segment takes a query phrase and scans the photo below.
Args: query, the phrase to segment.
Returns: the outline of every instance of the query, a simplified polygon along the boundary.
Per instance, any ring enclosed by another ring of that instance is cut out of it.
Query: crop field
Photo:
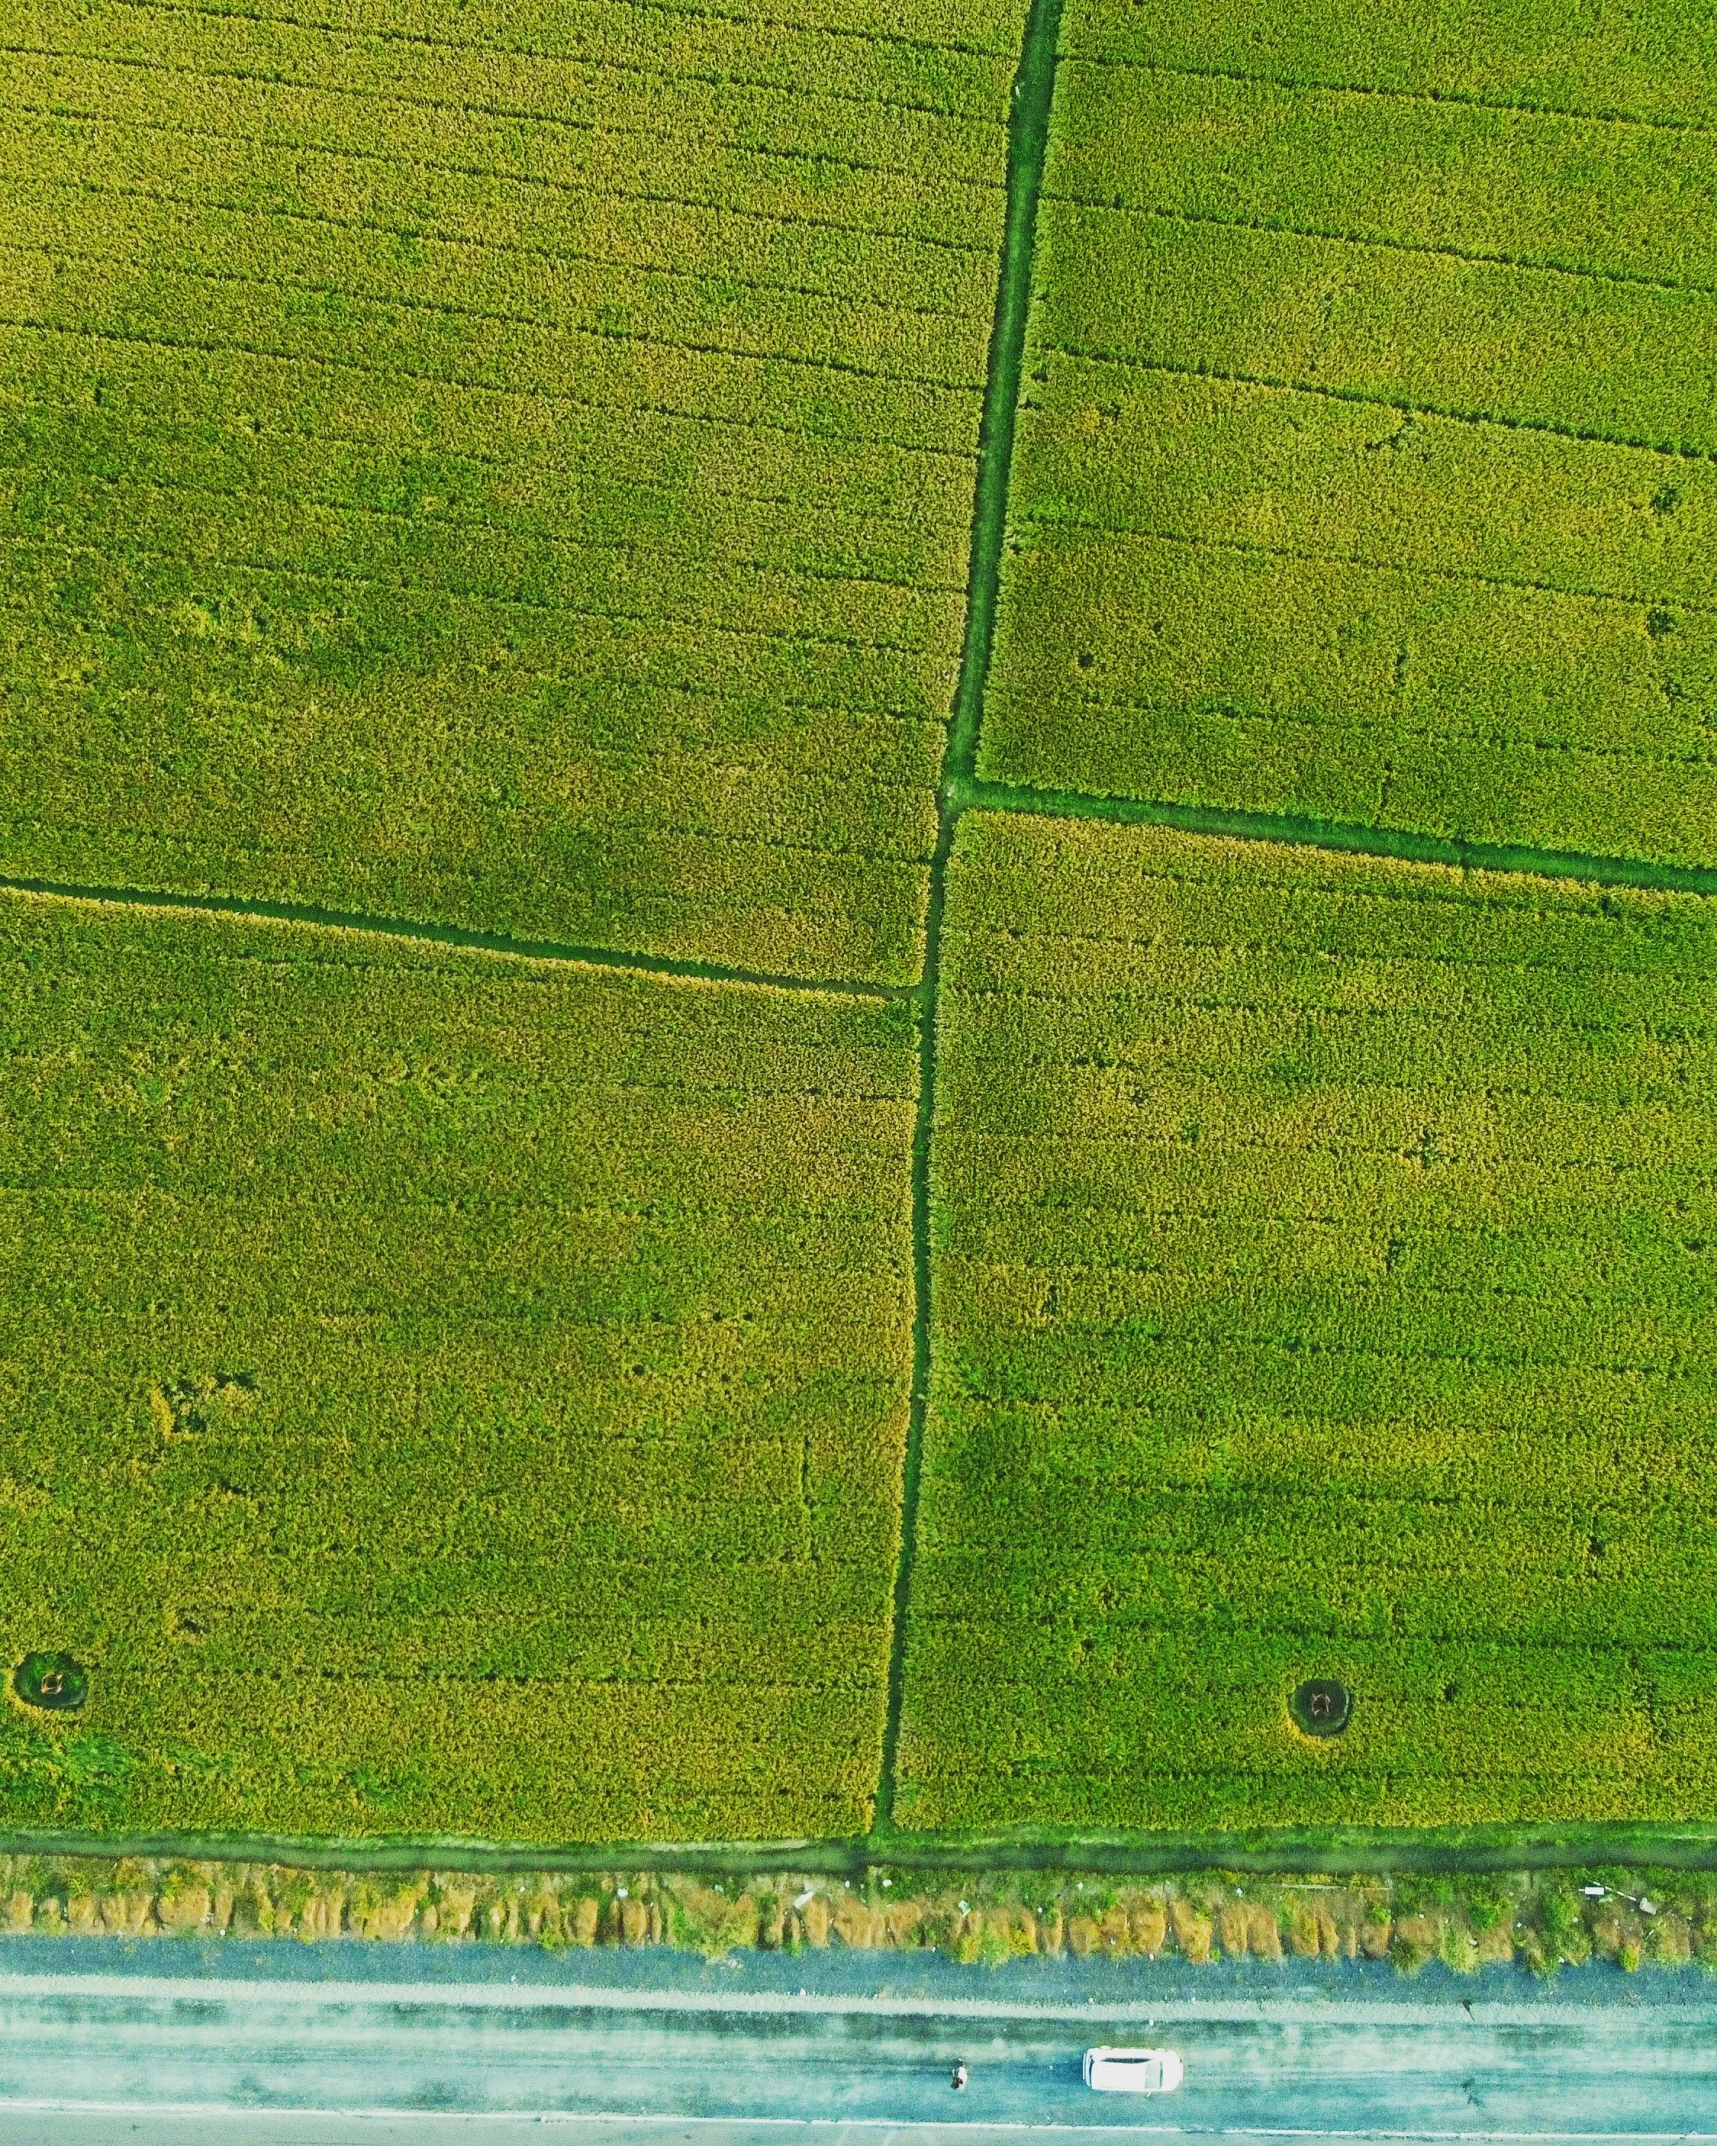
[[[834,0],[799,22],[622,0],[431,7],[418,0],[354,0],[310,10],[157,0],[23,0],[4,9],[0,134],[0,872],[73,884],[208,890],[813,976],[915,977],[946,707],[960,653],[971,482],[1001,234],[1007,98],[1020,24],[1003,0],[948,0],[920,37],[876,35],[865,0]]]
[[[1700,896],[1595,889],[1151,830],[977,816],[964,822],[949,884],[936,1142],[935,1372],[924,1464],[898,1814],[904,1824],[1227,1825],[1632,1817],[1717,1809],[1717,1367],[1709,1342],[1717,1312],[1717,919]],[[1284,1695],[1319,1675],[1363,1693],[1346,1733],[1320,1746],[1293,1728]]]
[[[0,1633],[12,1659],[47,1638],[93,1668],[88,1706],[62,1718],[0,1708],[0,1768],[11,1822],[614,1838],[849,1832],[864,1821],[880,1755],[911,1327],[908,1173],[916,1054],[906,1007],[615,974],[250,920],[176,916],[3,896],[6,1378],[0,1495]]]
[[[1717,140],[1708,123],[1717,37],[1704,10],[1663,4],[1623,16],[1540,8],[1469,10],[1297,8],[1266,0],[1216,10],[1068,0],[1042,206],[998,634],[980,772],[1005,782],[1262,811],[1607,856],[1711,864],[1717,779],[1709,725],[1717,690]]]
[[[1592,9],[1139,0],[723,0],[0,0],[0,1678],[0,1828],[579,1843],[872,1841],[1019,1827],[1115,1832],[1717,1819],[1717,26],[1686,0]]]

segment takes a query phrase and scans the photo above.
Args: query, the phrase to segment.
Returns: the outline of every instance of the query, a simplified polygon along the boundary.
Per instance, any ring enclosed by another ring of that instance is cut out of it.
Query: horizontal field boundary
[[[1306,847],[1408,863],[1439,864],[1466,871],[1570,880],[1655,891],[1717,895],[1717,868],[1665,864],[1626,858],[1474,842],[1411,831],[1301,817],[972,780],[958,787],[959,810],[1164,827],[1195,834]]]
[[[449,925],[259,899],[9,877],[0,877],[0,892],[109,906],[251,919],[476,950],[530,961],[818,996],[837,996],[889,1001],[915,1001],[920,987],[846,979],[809,979],[630,951],[526,940]]]
[[[1707,133],[1715,130],[1708,121],[1674,115],[1636,112],[1617,107],[1574,107],[1527,99],[1493,97],[1448,86],[1413,89],[1378,81],[1309,77],[1217,64],[1142,57],[1074,49],[1068,55],[1070,62],[1093,67],[1167,74],[1284,89],[1294,93],[1376,98],[1422,104],[1452,106],[1601,126],[1634,127],[1679,132]]]
[[[235,1864],[268,1863],[311,1870],[595,1873],[630,1872],[739,1877],[785,1874],[860,1879],[874,1872],[905,1871],[970,1875],[1059,1872],[1152,1878],[1211,1871],[1260,1874],[1381,1875],[1405,1872],[1503,1872],[1624,1866],[1717,1871],[1717,1825],[1607,1823],[1430,1828],[1271,1829],[1241,1833],[908,1833],[838,1839],[537,1844],[428,1835],[345,1839],[266,1834],[164,1832],[99,1834],[49,1829],[0,1832],[0,1853],[13,1856],[148,1857]]]
[[[1685,281],[1634,270],[1522,254],[1471,250],[1447,243],[1408,240],[1379,231],[1362,231],[1327,225],[1295,224],[1277,216],[1209,213],[1177,208],[1169,204],[1116,196],[1107,199],[1057,191],[1048,196],[1055,204],[1096,213],[1125,215],[1192,226],[1295,238],[1355,248],[1450,260],[1471,266],[1496,267],[1523,273],[1554,275],[1703,297],[1717,296],[1717,285]]]
[[[613,418],[617,422],[653,417],[730,432],[770,432],[792,440],[814,439],[804,428],[761,416],[732,417],[654,401],[605,402],[544,386],[528,389],[470,379],[453,373],[432,373],[323,353],[311,355],[285,346],[188,336],[181,337],[57,323],[38,316],[0,313],[0,328],[77,343],[95,342],[120,348],[170,352],[185,360],[237,358],[309,372],[343,373],[461,395],[572,408]],[[884,446],[906,455],[969,464],[966,450],[867,433],[845,443],[850,447]]]
[[[894,46],[928,53],[985,58],[1006,57],[996,49],[960,39],[941,40],[867,28],[805,22],[784,15],[748,14],[713,6],[680,4],[680,0],[615,0],[615,6],[637,13],[654,13],[690,23],[714,22],[750,30],[780,30],[792,34],[836,37],[864,43]],[[578,49],[563,50],[508,45],[491,40],[454,40],[396,26],[377,26],[361,33],[378,44],[394,43],[489,56],[578,62],[586,56]],[[337,22],[289,13],[268,13],[202,4],[202,0],[117,0],[138,12],[198,15],[218,20],[281,25],[337,36],[352,36],[350,28]]]
[[[142,492],[195,501],[214,501],[405,526],[421,532],[429,518],[420,519],[409,506],[377,507],[304,486],[288,491],[205,483],[192,478],[114,476],[104,471],[90,473],[89,482],[111,495]],[[510,522],[436,511],[430,525],[457,538],[500,538],[548,552],[615,554],[634,560],[697,563],[700,554],[656,540],[617,536],[585,536],[546,525],[533,526],[520,517]],[[864,571],[852,572],[795,560],[757,557],[735,546],[724,561],[731,569],[786,583],[836,584],[882,589],[914,598],[962,593],[962,584],[921,579],[906,580]],[[447,595],[461,601],[516,603],[522,608],[537,608],[491,590],[454,587],[442,583],[367,576],[358,585],[377,586],[407,594]],[[8,548],[27,550],[45,548],[105,557],[103,548],[57,534],[52,540],[4,539]],[[232,560],[232,572],[276,574],[283,578],[322,578],[289,562]],[[705,621],[667,613],[579,612],[575,615],[635,623],[658,620],[669,625],[705,625]],[[833,645],[917,656],[931,651],[896,642],[865,642],[837,637]],[[1519,581],[1504,585],[1541,588],[1548,594],[1593,595],[1594,600],[1636,603],[1634,598]],[[718,496],[745,504],[772,506],[768,495],[749,495],[734,489]],[[160,547],[134,547],[138,556],[179,564],[179,556]],[[1672,599],[1679,612],[1717,612],[1717,604]],[[1313,555],[1305,563],[1370,565],[1366,560],[1336,557],[1327,562]],[[665,494],[666,486],[640,481],[632,490]],[[1387,571],[1438,573],[1439,568],[1383,568]],[[1068,522],[1067,526],[1101,530],[1103,525]],[[329,573],[326,578],[347,580],[355,577]],[[778,634],[757,634],[758,638],[792,638]],[[1462,578],[1499,580],[1467,573]],[[895,518],[903,526],[912,526],[904,516]],[[822,511],[838,511],[821,501]],[[225,567],[224,559],[208,563]]]
[[[1104,522],[1068,513],[1029,512],[1016,517],[1015,529],[1060,533],[1066,531],[1114,546],[1116,539],[1219,551],[1304,565],[1346,567],[1359,572],[1394,575],[1405,581],[1438,581],[1556,597],[1583,603],[1610,605],[1627,610],[1649,611],[1660,603],[1678,613],[1709,615],[1717,611],[1717,602],[1673,596],[1664,598],[1633,590],[1582,586],[1482,569],[1402,559],[1371,558],[1360,552],[1314,549],[1232,534],[1171,529],[1137,522]],[[449,517],[447,526],[488,527],[477,523],[455,524]],[[380,515],[400,510],[356,510]]]
[[[783,366],[838,374],[893,386],[967,397],[981,391],[982,382],[895,371],[841,357],[714,342],[694,342],[648,329],[606,327],[563,316],[517,313],[442,300],[360,292],[280,273],[270,276],[239,269],[199,269],[133,255],[75,252],[0,238],[0,250],[16,256],[39,256],[47,261],[181,278],[187,282],[251,287],[272,293],[291,289],[313,298],[386,312],[404,312],[538,333],[546,339],[565,336],[767,367]],[[675,275],[689,272],[641,269],[637,273]],[[797,295],[836,297],[807,289]],[[864,302],[847,298],[845,310]]]
[[[1448,404],[1417,402],[1404,396],[1216,366],[1203,361],[1169,361],[1116,350],[1045,341],[1043,355],[1166,377],[1213,381],[1219,384],[1396,411],[1408,418],[1427,417],[1482,428],[1495,428],[1644,453],[1666,460],[1717,461],[1717,448],[1678,440],[1653,440],[1521,414]]]
[[[185,123],[127,115],[121,119],[72,105],[52,108],[14,100],[0,106],[0,130],[10,121],[68,121],[133,133],[150,133],[350,163],[378,164],[394,170],[436,174],[590,201],[592,188],[541,174],[439,160],[417,155],[396,157],[353,146],[336,147],[279,135],[247,136]],[[604,201],[686,210],[737,221],[920,244],[933,250],[987,258],[989,249],[972,241],[899,226],[868,225],[793,211],[755,209],[696,194],[674,194],[643,188],[608,185],[599,190]],[[261,206],[240,199],[206,195],[171,195],[136,186],[56,179],[47,182],[58,187],[113,193],[219,211],[360,229],[385,237],[420,236],[415,227],[331,216],[321,212]],[[753,149],[743,138],[706,135],[704,144],[754,156],[761,161],[825,161],[851,169],[911,180],[920,174],[832,155],[816,160],[807,152]],[[658,141],[664,139],[660,131],[616,125],[608,133]],[[463,238],[446,226],[434,234],[451,243],[491,244]],[[985,191],[984,181],[952,181]],[[550,248],[531,246],[526,251],[550,255]],[[517,250],[497,241],[494,250]]]
[[[163,58],[19,43],[0,46],[3,54],[214,80],[223,79],[261,86],[383,103],[458,115],[462,111],[566,131],[582,131],[588,123],[564,118],[548,107],[457,104],[451,100],[332,81],[316,82],[258,68],[195,64]],[[791,81],[773,81],[763,76],[684,67],[652,66],[646,62],[568,54],[559,56],[522,49],[440,40],[443,47],[479,58],[554,61],[586,72],[665,84],[737,89],[773,97],[807,96],[860,108],[908,112],[965,125],[1000,124],[960,108],[901,97],[869,95],[860,90],[823,84],[806,93]],[[342,35],[337,24],[304,22],[273,15],[273,24]],[[424,35],[415,41],[427,44],[438,42]]]
[[[239,220],[298,223],[381,239],[424,239],[448,249],[601,266],[703,282],[718,280],[711,274],[626,255],[602,255],[522,240],[486,237],[447,225],[423,232],[410,225],[247,201],[239,195],[185,193],[128,183],[58,177],[39,182],[62,193],[137,201],[152,206],[168,205]],[[711,217],[766,224],[777,230],[822,229],[860,240],[876,238],[907,244],[918,242],[910,231],[744,208],[729,210],[720,202],[628,189],[605,189],[601,199],[686,210]],[[971,318],[946,309],[853,298],[832,286],[802,286],[761,279],[737,284],[745,290],[840,298],[846,305],[953,319]],[[1598,274],[1673,290],[1710,290],[1706,287],[1610,271],[1568,269],[1568,273]],[[966,240],[930,238],[922,242],[939,250],[978,256],[984,251]],[[579,190],[564,182],[533,180],[512,183],[589,199],[594,189]],[[1413,252],[1448,250],[1379,239],[1375,243]],[[1289,228],[1288,235],[1332,236],[1322,231],[1298,232]],[[14,108],[0,107],[0,122],[11,117]],[[1460,255],[1488,262],[1498,257]],[[1352,244],[1374,243],[1355,236]],[[415,171],[432,168],[418,161]]]
[[[295,154],[380,164],[385,167],[435,172],[558,192],[586,194],[587,190],[530,171],[454,163],[417,154],[398,155],[348,144],[338,146],[277,133],[250,136],[226,134],[215,128],[179,120],[112,114],[68,103],[50,108],[15,99],[0,106],[0,120],[23,116],[31,120],[56,117],[80,124],[97,124],[120,131],[164,133]],[[920,176],[914,168],[846,155],[827,145],[818,150],[753,144],[741,134],[711,132],[704,136],[706,147],[730,150],[768,162],[792,164],[830,164],[846,170],[910,180]],[[561,116],[550,122],[563,133],[666,142],[673,138],[670,132],[613,118],[608,125]],[[944,173],[939,183],[976,192],[994,191],[993,182],[957,173]],[[715,207],[738,217],[752,212],[689,197],[672,205]],[[609,198],[651,202],[651,194],[610,188]],[[104,64],[99,55],[85,55],[90,64]],[[961,245],[958,250],[982,250]]]

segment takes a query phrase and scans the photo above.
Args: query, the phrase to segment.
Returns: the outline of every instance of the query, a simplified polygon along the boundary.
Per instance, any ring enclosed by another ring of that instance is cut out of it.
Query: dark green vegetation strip
[[[944,768],[944,790],[973,776],[991,656],[1000,570],[1008,516],[1008,495],[1035,257],[1037,222],[1055,81],[1062,0],[1033,0],[1011,96],[1006,220],[976,472],[964,642],[952,725]]]
[[[841,0],[803,20],[541,0],[447,12],[425,0],[361,7],[343,23],[236,9],[99,1],[16,18],[0,91],[0,515],[0,874],[59,883],[170,887],[803,977],[916,981],[945,724],[962,642],[971,488],[1005,202],[1006,91],[1022,0],[952,0],[918,36],[878,35],[864,0]]]
[[[735,1878],[786,1872],[856,1880],[872,1873],[1087,1873],[1145,1877],[1219,1869],[1243,1873],[1352,1875],[1587,1869],[1621,1864],[1717,1872],[1717,1832],[1708,1827],[1586,1823],[1553,1826],[1282,1828],[1258,1832],[1050,1833],[1027,1827],[991,1834],[893,1834],[885,1844],[873,1836],[787,1841],[627,1841],[562,1845],[479,1842],[463,1836],[311,1837],[278,1834],[166,1831],[89,1833],[44,1827],[0,1833],[0,1854],[180,1857],[218,1863],[278,1863],[311,1870],[553,1872],[649,1871]]]
[[[938,830],[929,879],[921,986],[918,1103],[912,1154],[912,1217],[915,1295],[911,1410],[903,1476],[903,1522],[895,1591],[887,1722],[874,1823],[883,1834],[892,1826],[924,1426],[931,1370],[931,1146],[934,1117],[942,923],[946,881],[962,794],[974,768],[991,647],[1021,364],[1030,295],[1037,212],[1053,89],[1061,0],[1032,0],[1010,104],[1007,211],[976,470],[964,645],[938,794]]]
[[[63,1649],[88,1671],[88,1701],[75,1713],[0,1707],[0,1780],[10,1823],[109,1832],[473,1833],[507,1840],[853,1832],[867,1822],[881,1755],[911,1315],[908,1167],[915,1085],[913,1008],[575,968],[249,919],[138,912],[12,894],[0,899],[0,973],[5,973],[7,1344],[0,1541],[0,1655]]]
[[[110,906],[278,921],[504,954],[535,961],[552,961],[664,977],[871,999],[911,999],[915,987],[832,980],[807,981],[789,976],[758,974],[708,963],[677,960],[598,947],[559,946],[410,920],[336,911],[262,900],[0,878],[0,892],[44,896]]]
[[[895,1811],[906,1827],[1284,1827],[1683,1819],[1717,1803],[1717,1558],[1711,1553],[1717,1216],[1711,1194],[1717,910],[1697,895],[1573,886],[1142,828],[967,815],[949,875],[935,1153],[935,1347]],[[1340,1678],[1356,1695],[1345,1733],[1317,1743],[1293,1727],[1287,1697],[1304,1678]]]
[[[1717,869],[1679,866],[1619,857],[1598,857],[1451,840],[1405,830],[1322,822],[1293,816],[1236,811],[1157,800],[1050,791],[977,780],[961,788],[961,809],[1169,828],[1242,840],[1301,845],[1335,852],[1451,866],[1461,869],[1585,881],[1597,884],[1707,894],[1717,893]]]
[[[1717,48],[1674,0],[1657,0],[1636,18],[1637,42],[1595,19],[1573,26],[1514,11],[1474,25],[1460,50],[1421,7],[1369,9],[1362,39],[1332,11],[1257,1],[1197,16],[1152,0],[1070,0],[1050,143],[980,774],[1006,785],[1134,797],[1297,822],[1372,826],[1491,850],[1717,865],[1717,574],[1717,242],[1717,135],[1686,122],[1708,106]],[[1637,125],[1606,118],[1622,88]]]

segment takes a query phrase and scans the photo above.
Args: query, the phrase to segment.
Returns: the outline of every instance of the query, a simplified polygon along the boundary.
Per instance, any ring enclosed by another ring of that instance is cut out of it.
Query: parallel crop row
[[[913,1825],[1225,1826],[1667,1815],[1709,1806],[1717,1787],[1711,1462],[1717,1274],[1712,1108],[1717,1099],[1717,942],[1699,897],[1620,895],[1155,832],[974,815],[963,822],[949,884],[936,1124],[935,1370],[911,1621],[900,1816]],[[1360,1696],[1346,1734],[1320,1747],[1292,1727],[1286,1694],[1311,1676],[1343,1677]]]
[[[1018,30],[980,4],[916,37],[836,15],[799,24],[667,8],[264,11],[107,1],[15,18],[0,103],[1,482],[9,527],[0,565],[1,866],[15,876],[251,894],[808,975],[912,979],[934,821],[931,801],[961,633],[970,487],[1001,220],[1006,90]]]
[[[5,994],[6,1496],[0,1511],[0,1624],[13,1660],[45,1635],[93,1668],[89,1705],[56,1740],[7,1709],[0,1760],[10,1822],[601,1838],[848,1833],[864,1823],[878,1763],[911,1316],[906,1171],[915,1046],[906,1008],[594,972],[265,923],[130,913],[11,896],[0,919]]]
[[[1686,137],[1708,131],[1717,37],[1709,18],[1672,0],[1650,0],[1627,16],[1596,10],[1569,16],[1518,4],[1458,13],[1391,3],[1358,15],[1341,0],[1312,0],[1290,7],[1277,0],[1241,0],[1219,11],[1193,11],[1159,0],[1080,0],[1063,17],[1063,50],[1082,60],[1152,66],[1204,79],[1259,83],[1318,92],[1340,88],[1382,101],[1408,126],[1427,107],[1460,107],[1498,115],[1508,125],[1562,117],[1589,122],[1599,139],[1663,131],[1696,152]]]

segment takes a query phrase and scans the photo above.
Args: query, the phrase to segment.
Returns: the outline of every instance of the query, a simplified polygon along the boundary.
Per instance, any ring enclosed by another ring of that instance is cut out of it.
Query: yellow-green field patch
[[[933,1379],[910,1617],[898,1816],[908,1826],[1232,1827],[1658,1818],[1708,1813],[1717,1801],[1717,1508],[1712,1483],[1717,1396],[1717,914],[1699,897],[1602,890],[1143,830],[974,814],[963,821],[949,879],[934,1153]],[[1307,1678],[1340,1678],[1355,1694],[1346,1732],[1317,1742],[1292,1725],[1288,1697]]]
[[[1039,227],[997,629],[979,772],[996,780],[1662,863],[1716,863],[1717,760],[1710,739],[1717,698],[1717,145],[1687,109],[1710,101],[1717,47],[1673,0],[1633,11],[1625,27],[1509,9],[1456,37],[1420,8],[1369,8],[1362,37],[1333,10],[1294,11],[1267,0],[1206,14],[1113,0],[1068,0]]]
[[[884,27],[862,6],[832,6],[798,22],[604,1],[431,9],[406,1],[297,14],[147,0],[14,9],[0,107],[0,792],[0,873],[67,884],[217,891],[820,978],[915,975],[945,720],[961,643],[971,483],[999,249],[1015,8],[971,0]]]
[[[845,1834],[867,1823],[880,1757],[912,1316],[907,1175],[915,1068],[912,1017],[904,1006],[613,974],[291,926],[9,897],[0,900],[6,1015],[0,1294],[8,1334],[0,1504],[0,1643],[7,1661],[62,1650],[88,1670],[88,1702],[74,1714],[0,1710],[0,1807],[7,1823],[312,1833],[418,1832],[545,1840]]]

